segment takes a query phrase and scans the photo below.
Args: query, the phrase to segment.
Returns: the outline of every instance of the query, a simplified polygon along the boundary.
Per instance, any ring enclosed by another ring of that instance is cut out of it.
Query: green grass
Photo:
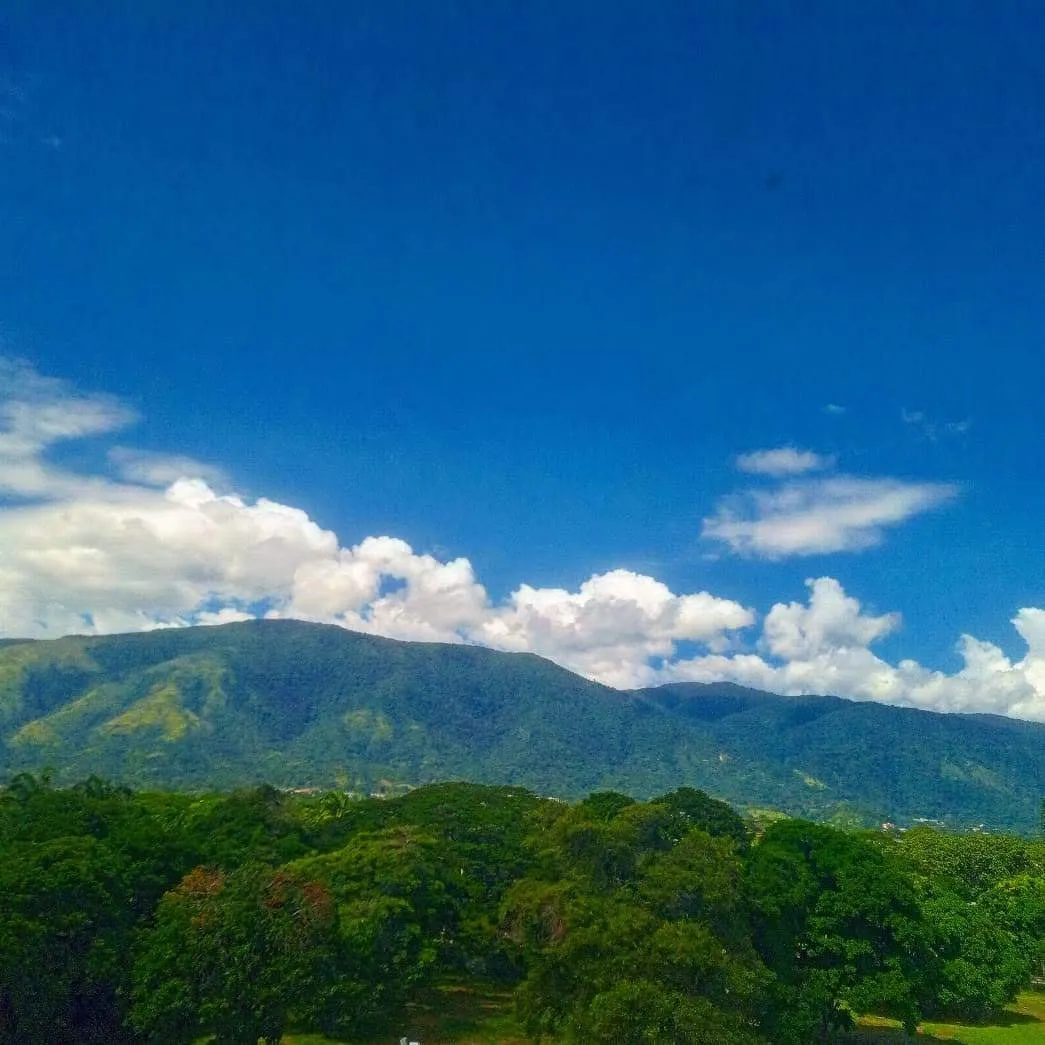
[[[960,1043],[960,1045],[1045,1045],[1045,992],[1026,992],[998,1018],[993,1023],[977,1025],[929,1022],[922,1026],[915,1041]],[[863,1021],[856,1040],[866,1044],[896,1045],[909,1039],[889,1021],[868,1018]]]
[[[514,1019],[510,991],[461,985],[445,985],[434,992],[427,1001],[414,1006],[408,1020],[400,1031],[365,1042],[334,1042],[320,1035],[303,1034],[284,1037],[284,1045],[395,1045],[403,1035],[424,1045],[528,1045],[528,1040]],[[956,1045],[1045,1045],[1045,992],[1026,992],[993,1023],[981,1025],[930,1023],[923,1025],[915,1039],[908,1038],[894,1021],[867,1017],[851,1038],[853,1045],[898,1045],[935,1042]]]
[[[413,1004],[402,1029],[366,1042],[335,1043],[339,1045],[396,1045],[403,1036],[426,1045],[527,1045],[530,1039],[524,1036],[514,1017],[511,990],[494,987],[478,987],[461,984],[446,984],[435,990],[425,1001]],[[319,1035],[302,1034],[283,1037],[284,1045],[335,1045],[331,1040]]]
[[[1045,993],[1024,993],[994,1024],[987,1026],[966,1026],[950,1024],[928,1024],[925,1029],[939,1040],[960,1042],[964,1045],[1025,1045],[1045,1043]]]

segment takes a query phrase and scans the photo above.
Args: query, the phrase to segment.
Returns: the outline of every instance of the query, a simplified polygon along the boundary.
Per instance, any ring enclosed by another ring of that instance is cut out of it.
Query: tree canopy
[[[365,1041],[404,1025],[440,984],[492,984],[513,992],[520,1022],[534,1038],[607,1043],[808,1044],[828,1040],[861,1013],[892,1015],[911,1027],[925,1015],[984,1019],[998,1012],[1040,967],[1045,929],[1045,845],[1010,836],[919,830],[896,834],[844,830],[794,819],[756,826],[704,793],[685,787],[646,802],[605,790],[572,805],[513,788],[444,783],[389,799],[358,799],[341,792],[293,795],[264,786],[217,795],[133,792],[93,778],[69,789],[23,773],[0,792],[0,1043],[189,1043],[209,1035],[220,1045],[278,1041],[286,1031],[310,1031]]]

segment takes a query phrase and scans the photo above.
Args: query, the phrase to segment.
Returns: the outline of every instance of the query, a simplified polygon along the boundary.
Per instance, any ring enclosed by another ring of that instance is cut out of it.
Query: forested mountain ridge
[[[768,765],[788,770],[807,787],[860,808],[885,812],[890,819],[953,819],[967,825],[1008,826],[1033,831],[1040,826],[1041,799],[1045,794],[1045,725],[991,715],[945,714],[827,696],[786,697],[727,684],[678,684],[642,691],[643,697],[713,737],[723,753],[738,752],[751,770],[749,795],[760,795],[757,767]],[[746,786],[739,779],[737,796]]]
[[[267,782],[280,786],[342,787],[365,791],[451,779],[518,784],[552,796],[575,797],[599,789],[615,789],[643,797],[686,784],[739,803],[816,817],[847,816],[904,821],[920,817],[1025,830],[1036,827],[1045,783],[1045,726],[989,716],[943,715],[825,697],[781,697],[729,685],[677,685],[625,693],[592,683],[534,655],[502,653],[470,646],[402,642],[297,621],[254,621],[214,627],[171,629],[139,634],[0,643],[0,775],[48,767],[60,783],[94,774],[137,786],[208,788]]]

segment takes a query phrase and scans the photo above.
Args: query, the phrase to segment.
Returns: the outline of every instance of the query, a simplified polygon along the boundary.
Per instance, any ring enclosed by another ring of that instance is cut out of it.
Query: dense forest
[[[465,784],[434,784],[391,799],[359,798],[337,791],[293,795],[265,786],[222,794],[135,792],[94,779],[59,789],[45,777],[20,774],[0,792],[0,1043],[189,1043],[209,1037],[224,1045],[253,1045],[305,1030],[352,1042],[397,1040],[419,1006],[440,985],[494,985],[513,994],[518,1023],[534,1040],[597,1043],[806,1044],[833,1040],[861,1013],[889,1015],[911,1028],[924,1016],[989,1017],[1039,971],[1045,925],[1045,844],[1013,836],[915,829],[904,832],[847,831],[796,819],[744,820],[729,806],[687,787],[643,803],[607,790],[570,805],[519,789]]]
[[[93,775],[138,789],[230,789],[258,785],[371,791],[457,779],[524,786],[541,794],[578,799],[595,790],[617,790],[646,799],[681,786],[696,787],[745,809],[769,808],[812,819],[873,826],[889,820],[906,826],[927,817],[954,827],[1026,832],[1036,827],[1045,781],[1045,725],[994,716],[943,714],[825,696],[785,697],[727,684],[681,684],[624,692],[597,685],[537,656],[440,643],[403,642],[302,621],[256,620],[229,625],[0,644],[0,773],[55,771],[55,783],[69,785]]]

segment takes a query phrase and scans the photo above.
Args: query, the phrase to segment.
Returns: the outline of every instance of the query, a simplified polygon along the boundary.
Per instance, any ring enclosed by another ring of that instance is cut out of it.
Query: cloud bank
[[[786,693],[819,692],[941,710],[987,711],[1045,720],[1045,609],[1021,608],[1012,621],[1028,649],[1025,658],[1013,662],[993,645],[962,635],[958,645],[965,666],[950,676],[908,661],[890,665],[871,648],[901,625],[899,614],[871,615],[830,576],[810,580],[808,601],[773,604],[760,623],[754,610],[710,592],[676,593],[654,577],[619,569],[592,576],[572,590],[521,585],[506,598],[493,601],[465,557],[447,560],[419,552],[394,536],[370,536],[348,546],[297,507],[222,491],[227,483],[218,470],[183,457],[118,448],[109,454],[113,475],[81,475],[51,463],[50,452],[63,441],[112,436],[134,421],[134,413],[112,397],[82,393],[20,364],[0,360],[0,636],[45,637],[74,633],[102,633],[222,622],[259,616],[302,618],[398,638],[476,643],[504,650],[534,652],[611,686],[628,687],[684,680],[737,682]],[[749,518],[716,516],[721,539],[764,554],[805,548],[842,549],[875,543],[882,528],[954,496],[951,488],[832,476],[790,480],[764,494]]]
[[[1022,608],[1011,621],[1028,648],[1022,660],[1012,661],[997,646],[963,634],[956,647],[964,666],[953,675],[931,670],[909,659],[892,666],[868,647],[900,626],[900,614],[892,613],[877,617],[865,614],[859,601],[847,595],[835,578],[823,577],[807,581],[810,593],[808,603],[775,604],[765,618],[757,652],[729,657],[713,654],[671,664],[659,675],[677,681],[731,681],[784,694],[827,693],[858,699],[946,712],[987,712],[1045,721],[1045,609]]]

